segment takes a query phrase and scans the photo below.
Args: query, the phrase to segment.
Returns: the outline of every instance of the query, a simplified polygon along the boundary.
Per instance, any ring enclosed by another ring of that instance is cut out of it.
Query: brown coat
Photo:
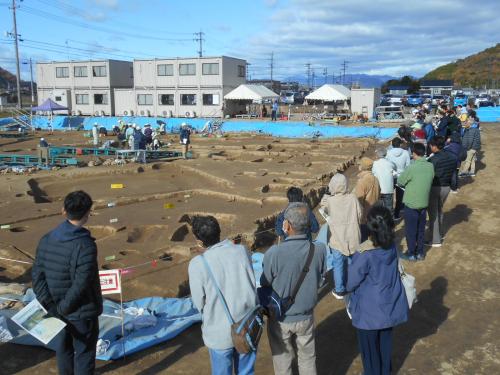
[[[361,235],[359,226],[362,213],[361,205],[355,195],[347,192],[347,180],[343,174],[335,174],[332,178],[329,184],[329,188],[331,195],[324,195],[321,202],[321,206],[329,217],[327,221],[330,235],[328,242],[330,248],[340,251],[344,255],[348,256],[359,250]]]
[[[353,192],[359,200],[363,208],[363,212],[362,223],[365,224],[368,212],[373,205],[379,200],[380,196],[380,189],[378,181],[374,175],[369,171],[361,171],[358,176],[358,181]]]

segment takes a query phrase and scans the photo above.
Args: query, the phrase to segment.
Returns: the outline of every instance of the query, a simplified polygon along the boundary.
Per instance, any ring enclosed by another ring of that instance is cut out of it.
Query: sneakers
[[[471,177],[475,177],[476,176],[475,173],[469,173],[468,176]]]
[[[421,261],[425,260],[425,255],[423,254],[418,254],[416,258],[417,261]]]
[[[407,252],[400,255],[400,257],[401,259],[411,261],[409,262],[413,262],[417,261],[417,257],[413,255],[411,255]]]
[[[394,222],[397,223],[402,220],[402,217],[401,216],[397,217],[394,216],[393,219]]]
[[[435,248],[442,247],[442,243],[432,243],[429,241],[427,242],[425,242],[425,246],[432,247],[437,247]]]
[[[345,295],[348,293],[346,292],[338,292],[332,291],[331,294],[338,300],[343,300]]]
[[[450,193],[455,194],[457,194],[459,191],[459,189],[455,189],[457,190],[450,190]]]

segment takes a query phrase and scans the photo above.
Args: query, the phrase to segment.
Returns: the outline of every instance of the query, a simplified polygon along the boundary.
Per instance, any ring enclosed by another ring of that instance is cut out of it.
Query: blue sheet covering
[[[500,106],[496,107],[482,107],[478,108],[476,112],[481,122],[500,122]]]
[[[103,315],[99,317],[99,324],[100,328],[99,337],[102,341],[98,348],[102,349],[96,357],[101,360],[113,360],[122,357],[124,352],[128,355],[145,349],[175,337],[192,325],[201,321],[201,315],[194,306],[190,298],[171,298],[149,297],[124,303],[124,311],[142,308],[144,312],[140,317],[130,314],[124,314],[125,326],[129,328],[125,334],[125,340],[123,340],[121,332],[120,305],[110,300],[104,300],[104,310]],[[14,338],[11,343],[34,346],[45,346],[18,326],[11,320],[7,319],[8,328]],[[134,322],[143,321],[144,317],[154,317],[156,324],[147,328],[134,329]],[[21,300],[27,304],[34,296],[30,288]],[[0,310],[0,316],[11,317],[18,311],[12,310]],[[45,347],[54,350],[55,338]],[[7,298],[19,299],[19,296],[3,295]]]
[[[296,137],[303,138],[322,137],[326,138],[343,137],[372,137],[382,139],[391,138],[395,133],[397,129],[393,128],[363,127],[349,127],[334,125],[310,125],[306,122],[284,121],[276,122],[252,120],[245,121],[239,120],[231,120],[223,122],[223,132],[255,132],[280,137]],[[109,130],[110,130],[122,120],[128,123],[136,123],[142,127],[148,123],[155,127],[157,126],[157,120],[162,121],[166,123],[166,131],[170,133],[178,133],[181,124],[185,122],[197,130],[201,130],[209,119],[199,118],[194,119],[176,118],[132,117],[82,117],[54,116],[52,123],[53,129],[57,130],[61,130],[83,126],[84,129],[89,130],[95,122]],[[47,128],[49,119],[43,116],[34,116],[32,122],[35,127]]]

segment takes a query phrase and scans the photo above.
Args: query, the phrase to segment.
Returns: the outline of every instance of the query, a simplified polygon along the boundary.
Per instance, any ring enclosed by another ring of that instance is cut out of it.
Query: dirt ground
[[[247,135],[232,135],[227,139],[194,138],[195,159],[153,163],[140,168],[135,164],[107,167],[68,168],[50,172],[40,171],[29,176],[8,174],[0,176],[0,224],[12,224],[10,229],[0,231],[0,256],[28,261],[33,257],[38,239],[61,220],[59,212],[65,194],[75,189],[84,189],[94,197],[95,204],[89,227],[98,242],[100,267],[105,268],[125,267],[146,261],[167,253],[173,256],[173,262],[161,262],[154,268],[148,266],[124,277],[125,300],[154,295],[169,297],[186,295],[187,263],[195,252],[195,243],[189,227],[189,218],[198,214],[212,214],[220,221],[224,237],[233,238],[239,236],[248,247],[262,252],[275,240],[272,232],[262,232],[272,227],[275,215],[286,205],[285,191],[290,185],[301,186],[315,207],[331,175],[337,170],[349,173],[351,184],[355,183],[355,161],[360,155],[373,149],[376,141],[345,139],[312,141],[284,139]],[[417,277],[418,302],[412,310],[409,322],[395,329],[394,346],[394,374],[500,374],[499,338],[499,258],[496,243],[499,239],[500,217],[496,214],[500,200],[498,182],[499,124],[485,124],[483,128],[484,152],[476,178],[463,180],[459,194],[449,196],[445,209],[446,240],[442,248],[432,249],[424,262],[406,265],[406,269]],[[98,373],[129,374],[210,374],[208,353],[202,342],[199,325],[195,325],[173,340],[114,362],[97,361]],[[362,372],[354,331],[342,304],[324,290],[315,312],[317,331],[317,361],[319,374],[358,374]],[[57,373],[53,352],[38,348],[0,344],[0,374],[38,374]],[[30,267],[2,262],[0,266],[0,281],[30,282]],[[262,337],[256,368],[256,374],[272,374],[272,364],[267,337]],[[37,139],[19,142],[0,139],[0,152],[34,153]],[[84,142],[81,133],[48,135],[49,143],[80,145]],[[109,189],[112,183],[124,183],[124,189]],[[398,225],[398,239],[403,237],[403,224]],[[107,208],[109,202],[117,203],[115,207]],[[113,254],[116,260],[105,261]]]

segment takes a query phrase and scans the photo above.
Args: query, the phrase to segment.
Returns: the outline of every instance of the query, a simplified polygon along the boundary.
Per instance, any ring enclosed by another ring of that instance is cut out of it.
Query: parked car
[[[495,107],[495,103],[491,100],[486,100],[488,101],[482,101],[478,102],[477,106],[480,107]]]
[[[453,105],[455,107],[459,106],[457,105],[466,106],[468,103],[468,96],[464,94],[456,94],[454,98]]]
[[[480,93],[475,100],[475,105],[479,107],[481,102],[491,102],[491,96],[485,93]]]
[[[423,103],[430,103],[432,102],[432,98],[431,94],[423,94],[421,95],[423,99]]]
[[[294,104],[294,99],[295,93],[293,92],[286,92],[281,95],[280,98],[281,103],[288,104]]]
[[[402,101],[402,97],[397,95],[393,95],[387,99],[389,106],[401,106],[403,105]]]
[[[423,104],[424,102],[424,100],[422,96],[417,94],[411,94],[413,95],[409,95],[407,99],[407,105],[410,106],[418,106]]]
[[[447,102],[447,98],[443,95],[442,95],[437,94],[433,96],[432,99],[431,103],[433,107],[435,107],[439,106],[439,105],[444,103],[445,105]]]

